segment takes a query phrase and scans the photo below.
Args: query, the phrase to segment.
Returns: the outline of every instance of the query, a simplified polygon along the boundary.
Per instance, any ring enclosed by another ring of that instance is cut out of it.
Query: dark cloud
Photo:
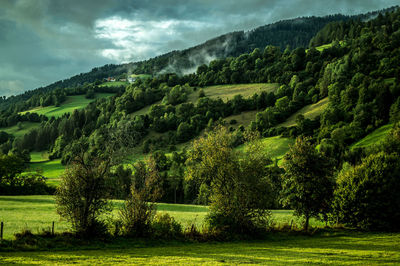
[[[398,4],[398,0],[338,0],[334,1],[322,0],[249,0],[245,1],[211,0],[145,0],[139,1],[129,0],[0,0],[0,95],[17,94],[25,90],[36,88],[81,72],[89,71],[93,67],[109,63],[118,63],[146,59],[173,50],[186,48],[222,34],[236,30],[246,30],[282,19],[314,15],[320,16],[334,13],[353,14],[384,8]]]

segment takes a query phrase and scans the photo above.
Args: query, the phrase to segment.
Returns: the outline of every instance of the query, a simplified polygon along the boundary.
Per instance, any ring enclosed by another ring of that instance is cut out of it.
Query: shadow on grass
[[[277,264],[330,263],[336,264],[355,263],[375,264],[386,263],[400,264],[400,234],[347,232],[334,235],[295,236],[277,233],[271,234],[266,240],[258,241],[246,241],[222,243],[216,242],[199,243],[187,242],[142,242],[123,240],[117,243],[111,243],[96,247],[91,250],[23,252],[0,253],[0,263],[20,262],[45,264],[56,263],[84,263],[88,264],[99,263],[111,264],[116,263],[140,263],[149,264],[153,263],[164,264],[171,263],[176,264],[193,263],[197,264],[204,263],[215,264],[219,263],[238,264],[246,263]]]

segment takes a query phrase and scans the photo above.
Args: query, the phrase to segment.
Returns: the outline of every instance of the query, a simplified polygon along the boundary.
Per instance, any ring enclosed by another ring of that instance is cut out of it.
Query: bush
[[[143,161],[137,162],[134,166],[134,170],[133,181],[131,187],[131,192],[120,212],[120,216],[122,228],[122,233],[127,236],[134,237],[142,237],[149,236],[151,232],[151,226],[156,210],[155,201],[162,197],[162,182],[161,177],[157,169],[156,161],[151,157],[146,165]]]
[[[334,215],[337,222],[341,222],[347,225],[370,230],[381,230],[398,231],[400,222],[400,198],[398,193],[400,190],[400,167],[399,154],[395,153],[387,154],[383,152],[371,155],[364,159],[360,165],[343,170],[339,175],[338,180],[338,185],[335,191],[335,197],[333,205]]]
[[[107,227],[101,217],[102,214],[111,210],[107,197],[106,179],[109,173],[109,164],[99,159],[87,157],[83,156],[77,156],[72,165],[68,167],[61,179],[61,183],[56,192],[57,213],[71,223],[74,233],[81,237],[104,236],[107,232]]]
[[[124,206],[120,211],[120,216],[122,227],[122,234],[126,236],[133,237],[144,237],[150,235],[151,229],[151,225],[155,214],[156,208],[155,204],[151,203],[147,203],[146,201],[142,200],[138,194],[133,193],[125,202]]]
[[[247,138],[254,140],[247,144],[243,152],[236,152],[232,147],[233,139],[233,135],[224,128],[220,127],[214,131],[209,133],[208,136],[195,141],[186,162],[187,168],[187,180],[195,180],[209,186],[210,194],[210,210],[209,223],[210,229],[221,230],[234,234],[253,234],[257,227],[266,231],[270,214],[267,208],[271,207],[274,200],[272,197],[272,188],[269,179],[267,167],[272,162],[261,148],[262,146],[249,132]],[[202,197],[206,193],[202,193]]]
[[[175,239],[181,236],[182,234],[182,227],[180,223],[179,223],[172,217],[168,214],[167,213],[163,214],[157,214],[154,218],[152,224],[153,236],[156,238]]]

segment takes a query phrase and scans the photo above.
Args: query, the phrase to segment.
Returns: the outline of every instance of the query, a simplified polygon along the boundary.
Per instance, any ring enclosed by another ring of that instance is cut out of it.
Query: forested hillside
[[[331,22],[352,20],[361,20],[370,18],[381,12],[394,9],[389,7],[388,9],[355,16],[333,15],[322,17],[306,17],[280,21],[275,23],[263,26],[257,28],[246,32],[242,31],[229,33],[215,38],[197,46],[180,51],[175,51],[144,61],[118,65],[110,64],[94,68],[89,73],[82,73],[67,79],[61,80],[47,86],[28,91],[20,95],[0,99],[0,110],[28,108],[21,103],[35,97],[44,98],[45,102],[49,102],[47,94],[57,89],[82,87],[86,83],[93,83],[99,80],[110,77],[117,77],[126,73],[147,74],[155,75],[169,73],[175,73],[180,75],[194,72],[199,65],[203,64],[207,64],[214,59],[238,56],[243,53],[247,53],[252,51],[256,48],[263,49],[266,45],[278,46],[283,51],[288,45],[292,49],[299,47],[307,47],[310,41],[318,31]]]
[[[133,153],[151,154],[157,162],[157,169],[163,173],[166,192],[162,201],[172,201],[173,197],[180,202],[198,202],[199,185],[183,180],[183,170],[187,155],[182,145],[217,125],[224,124],[224,118],[250,111],[258,112],[247,128],[231,120],[232,146],[238,146],[246,142],[246,131],[258,132],[263,137],[280,136],[294,138],[300,136],[312,137],[321,152],[334,158],[336,166],[340,168],[345,163],[357,164],[367,152],[359,149],[349,149],[350,145],[359,140],[375,129],[390,122],[397,122],[400,116],[400,70],[397,63],[400,59],[400,28],[399,11],[387,13],[367,22],[351,20],[328,25],[316,35],[319,40],[316,44],[331,44],[320,52],[314,47],[307,49],[301,47],[294,49],[268,46],[263,49],[256,48],[237,57],[222,58],[200,66],[194,74],[180,76],[176,74],[161,74],[151,78],[139,79],[126,87],[106,88],[97,83],[90,83],[80,87],[56,90],[48,94],[49,100],[34,95],[23,105],[27,107],[38,105],[62,105],[62,96],[86,92],[87,96],[106,90],[112,90],[116,95],[94,101],[84,108],[58,117],[40,116],[34,112],[18,114],[23,108],[10,108],[2,112],[1,124],[5,126],[22,121],[41,122],[39,126],[18,137],[1,132],[0,147],[3,154],[13,153],[27,162],[31,151],[47,151],[52,159],[60,159],[66,165],[75,156],[76,148],[83,147],[93,155],[102,156],[110,144],[126,147],[126,160]],[[319,115],[308,118],[301,115],[297,116],[296,123],[288,128],[278,126],[304,107],[328,98],[329,102]],[[227,98],[211,97],[211,90],[222,90],[224,87],[208,87],[214,85],[255,83],[253,93],[244,97],[234,92],[238,87],[226,88]],[[121,168],[115,174],[115,195],[125,195],[119,185],[129,173]],[[178,184],[171,182],[173,178],[179,180]]]

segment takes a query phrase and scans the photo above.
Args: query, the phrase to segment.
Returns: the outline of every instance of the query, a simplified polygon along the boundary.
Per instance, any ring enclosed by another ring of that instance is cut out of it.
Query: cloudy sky
[[[52,0],[0,0],[0,95],[14,95],[26,90],[32,89],[54,82],[108,63],[121,63],[146,59],[173,50],[186,48],[222,34],[236,30],[247,30],[279,20],[312,15],[321,16],[335,13],[354,14],[380,9],[399,4],[399,0],[247,0],[243,1],[221,0]]]

